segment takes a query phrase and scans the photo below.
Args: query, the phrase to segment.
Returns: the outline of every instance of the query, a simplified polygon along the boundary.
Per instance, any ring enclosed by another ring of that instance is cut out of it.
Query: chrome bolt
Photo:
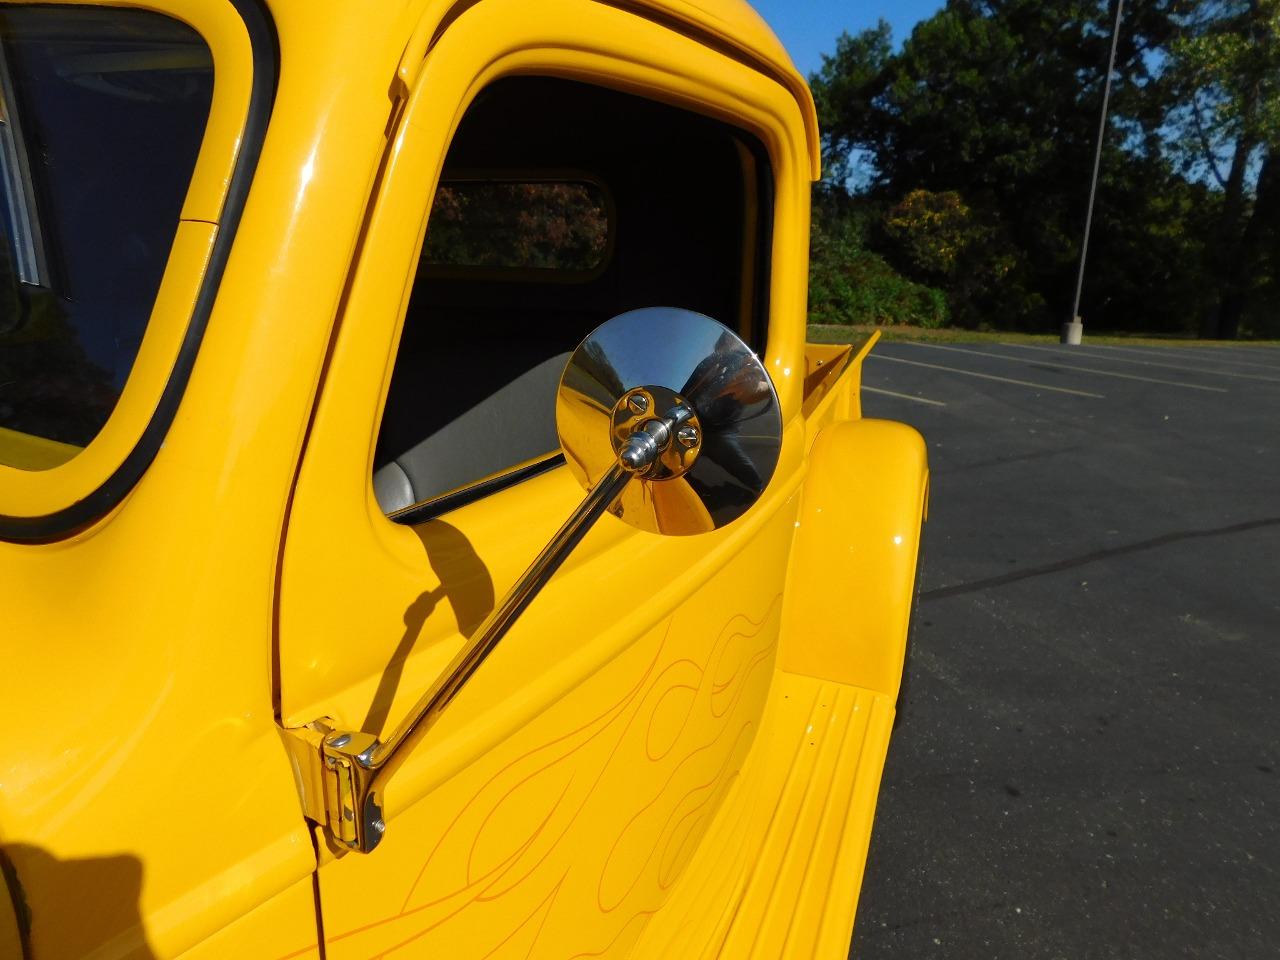
[[[619,461],[629,472],[640,473],[649,468],[659,455],[661,448],[654,438],[641,429],[632,434],[627,440],[619,452]]]
[[[644,393],[636,392],[629,396],[627,400],[627,404],[632,413],[639,415],[643,414],[649,410],[649,399]]]
[[[378,819],[372,822],[371,827],[375,832],[380,834],[384,833],[386,828],[385,823],[382,819]]]
[[[351,738],[350,734],[345,733],[330,738],[328,742],[329,746],[336,748],[340,748],[347,745],[350,742]]]
[[[677,432],[677,439],[681,445],[687,448],[691,448],[697,446],[700,441],[699,433],[696,427],[687,425],[680,428]]]

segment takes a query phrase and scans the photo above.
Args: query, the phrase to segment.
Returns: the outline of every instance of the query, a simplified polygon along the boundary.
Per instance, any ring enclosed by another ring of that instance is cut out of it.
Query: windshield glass
[[[67,460],[96,436],[112,412],[134,364],[161,281],[209,113],[214,69],[209,48],[191,28],[171,18],[142,10],[23,5],[0,10],[0,345],[0,430],[56,442]],[[22,445],[0,444],[0,457]]]

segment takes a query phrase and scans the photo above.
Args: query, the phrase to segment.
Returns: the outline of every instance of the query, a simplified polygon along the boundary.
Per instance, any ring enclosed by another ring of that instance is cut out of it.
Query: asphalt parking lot
[[[928,439],[933,473],[922,591],[905,713],[889,752],[851,955],[860,958],[1273,958],[1280,949],[1280,349],[933,345],[878,345],[864,368],[864,413],[913,423]]]

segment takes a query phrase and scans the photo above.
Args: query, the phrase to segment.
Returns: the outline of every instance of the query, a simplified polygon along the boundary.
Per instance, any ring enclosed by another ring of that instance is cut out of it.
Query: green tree
[[[1171,92],[1168,120],[1180,133],[1173,146],[1185,169],[1213,178],[1223,195],[1207,258],[1216,282],[1216,296],[1203,321],[1202,336],[1235,338],[1249,311],[1275,287],[1275,197],[1280,188],[1280,168],[1274,158],[1280,146],[1280,0],[1201,0],[1179,3],[1176,15],[1179,32],[1170,45],[1165,82]]]
[[[956,322],[1055,330],[1070,310],[1114,8],[1102,0],[951,0],[942,11],[918,25],[897,54],[884,25],[856,36],[844,36],[811,80],[824,130],[829,192],[852,187],[883,212],[895,210],[919,189],[934,197],[954,196],[967,213],[969,237],[957,262],[944,272],[918,255],[929,232],[911,237],[884,218],[869,245],[911,279],[944,287]],[[1109,126],[1084,305],[1085,314],[1115,328],[1192,329],[1213,286],[1205,282],[1203,209],[1215,203],[1206,188],[1172,164],[1165,149],[1168,87],[1160,82],[1168,45],[1180,27],[1172,0],[1130,0],[1117,65],[1113,115]]]
[[[958,324],[973,328],[983,325],[991,314],[1018,314],[1025,306],[1007,302],[1008,295],[1017,295],[1027,284],[1014,275],[1022,266],[998,219],[971,209],[957,191],[933,192],[917,188],[887,210],[882,219],[883,232],[894,245],[899,259],[910,265],[911,272],[946,290],[950,313]]]
[[[846,33],[837,38],[835,54],[824,57],[822,69],[811,78],[811,87],[824,131],[824,189],[838,191],[858,175],[853,163],[860,152],[874,152],[880,143],[878,125],[872,121],[879,115],[874,101],[883,90],[886,71],[893,62],[891,26],[881,18],[876,27],[853,36]]]
[[[821,205],[816,208],[811,234],[809,311],[811,322],[829,324],[909,325],[930,328],[944,325],[948,317],[946,298],[939,290],[909,280],[896,271],[880,256],[865,247],[865,218],[858,212],[847,208],[837,210]]]

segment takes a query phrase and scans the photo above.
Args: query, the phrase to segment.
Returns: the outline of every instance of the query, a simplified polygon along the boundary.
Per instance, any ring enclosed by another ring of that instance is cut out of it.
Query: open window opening
[[[593,328],[619,313],[646,306],[679,307],[706,314],[735,329],[758,352],[762,352],[767,322],[773,174],[761,143],[738,128],[676,107],[588,84],[540,76],[500,80],[481,93],[464,117],[448,153],[413,287],[376,449],[373,487],[382,509],[399,522],[418,523],[559,464],[554,397],[567,355]]]

